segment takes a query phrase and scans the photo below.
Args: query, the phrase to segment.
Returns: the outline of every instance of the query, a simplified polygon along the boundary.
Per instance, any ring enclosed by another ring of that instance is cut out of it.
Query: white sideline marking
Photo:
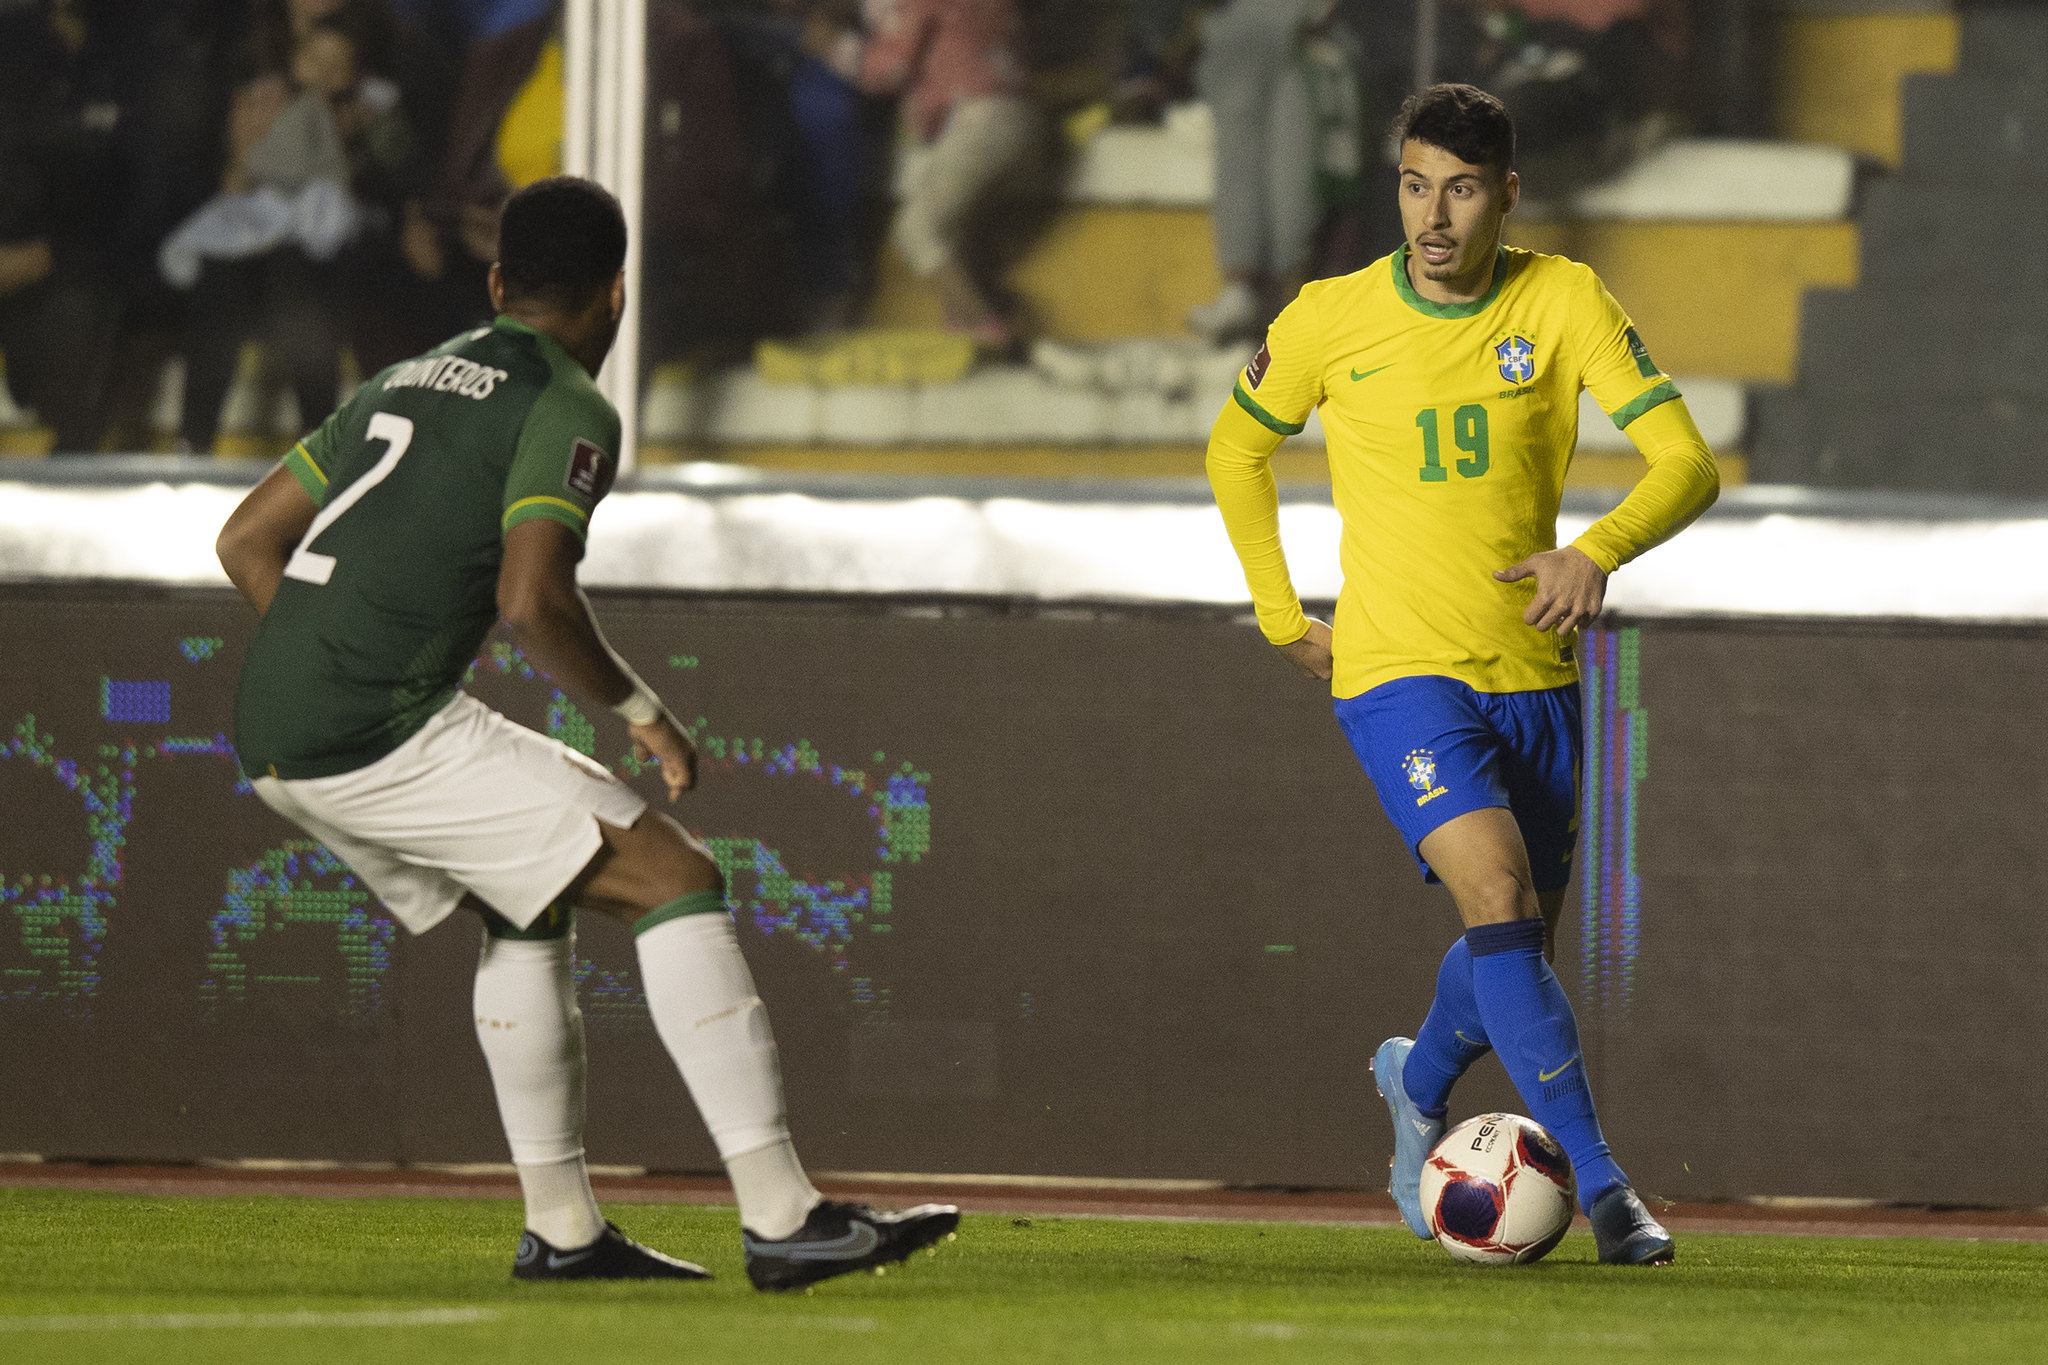
[[[498,1313],[478,1306],[415,1310],[319,1311],[77,1315],[0,1318],[0,1332],[66,1332],[273,1328],[398,1327],[477,1324],[496,1320]]]
[[[796,1315],[787,1317],[762,1314],[752,1314],[724,1320],[757,1328],[779,1329],[788,1328],[805,1328],[828,1332],[865,1333],[879,1331],[882,1325],[875,1317],[863,1316]]]
[[[1382,1343],[1409,1342],[1441,1344],[1452,1338],[1462,1343],[1487,1343],[1505,1346],[1528,1345],[1533,1339],[1552,1346],[1612,1346],[1650,1348],[1656,1343],[1650,1335],[1639,1333],[1609,1333],[1558,1331],[1535,1333],[1497,1329],[1396,1325],[1356,1325],[1278,1321],[1228,1323],[1228,1335],[1255,1340],[1291,1341],[1299,1339]]]
[[[1149,1192],[1205,1192],[1226,1189],[1226,1181],[1205,1179],[1078,1177],[1010,1174],[923,1173],[828,1171],[811,1172],[818,1178],[850,1184],[925,1184],[941,1186],[983,1186],[1069,1190],[1119,1190]]]

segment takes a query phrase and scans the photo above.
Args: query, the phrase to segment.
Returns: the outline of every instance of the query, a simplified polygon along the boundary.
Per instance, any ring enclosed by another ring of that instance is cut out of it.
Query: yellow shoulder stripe
[[[507,508],[501,523],[501,527],[509,527],[517,514],[523,509],[542,506],[564,509],[572,513],[581,521],[588,522],[588,513],[568,500],[550,496],[531,496],[517,501]]]
[[[328,478],[313,459],[302,441],[294,446],[292,453],[300,457],[308,468],[324,487],[329,483]]]

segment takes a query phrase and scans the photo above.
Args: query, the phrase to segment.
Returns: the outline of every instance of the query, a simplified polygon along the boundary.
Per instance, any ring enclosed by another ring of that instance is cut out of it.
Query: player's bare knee
[[[690,894],[706,890],[724,893],[723,875],[707,850],[674,819],[659,811],[649,810],[630,831],[644,849],[644,896],[650,899],[650,907]]]
[[[725,889],[723,876],[715,861],[693,843],[685,848],[682,863],[676,870],[675,885],[680,888],[674,893],[678,896],[709,890],[723,896]]]

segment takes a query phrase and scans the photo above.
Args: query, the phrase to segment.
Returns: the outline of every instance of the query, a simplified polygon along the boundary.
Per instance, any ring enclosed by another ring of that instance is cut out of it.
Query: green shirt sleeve
[[[316,504],[324,504],[335,463],[333,449],[337,413],[328,417],[321,425],[295,445],[280,461]]]
[[[615,474],[621,422],[609,402],[587,380],[581,384],[558,379],[543,391],[526,417],[505,486],[501,534],[522,521],[544,516],[570,528],[580,540],[586,539],[589,515],[610,487]]]

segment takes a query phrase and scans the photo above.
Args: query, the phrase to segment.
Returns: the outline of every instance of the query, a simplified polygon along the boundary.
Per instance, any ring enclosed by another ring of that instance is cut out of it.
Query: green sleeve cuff
[[[1305,423],[1288,423],[1269,413],[1255,401],[1245,389],[1241,378],[1234,387],[1233,396],[1238,405],[1267,428],[1283,436],[1297,435],[1304,430]]]
[[[283,457],[281,462],[316,504],[324,503],[328,487],[328,478],[313,459],[302,441]]]
[[[1682,396],[1674,381],[1667,379],[1613,412],[1611,418],[1618,430],[1624,430],[1636,420],[1652,409]]]
[[[588,513],[569,500],[550,496],[532,496],[519,499],[506,509],[501,522],[501,535],[520,522],[537,518],[543,518],[555,520],[568,527],[582,540],[587,538]]]

